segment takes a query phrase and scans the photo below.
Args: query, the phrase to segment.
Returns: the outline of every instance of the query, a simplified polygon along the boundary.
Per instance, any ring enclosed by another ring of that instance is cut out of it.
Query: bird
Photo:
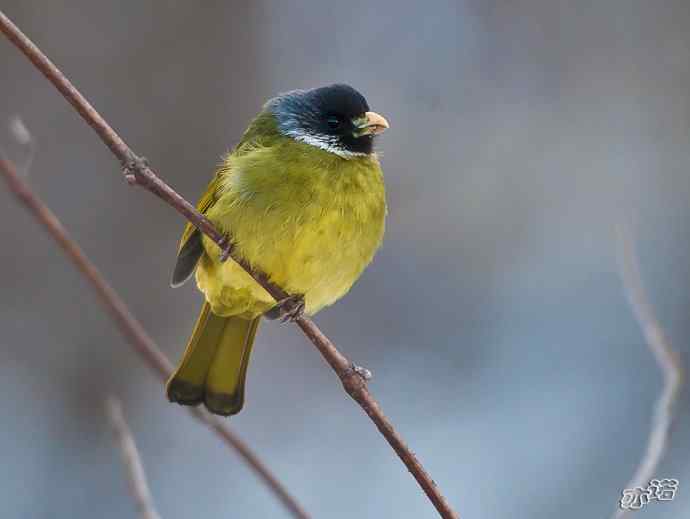
[[[246,373],[260,318],[291,320],[316,313],[345,295],[370,263],[383,240],[387,210],[383,173],[374,146],[375,137],[390,127],[386,118],[371,110],[364,96],[348,84],[335,84],[304,90],[288,91],[268,100],[247,128],[237,146],[224,157],[196,208],[231,241],[233,254],[252,268],[267,274],[269,280],[291,295],[287,300],[277,301],[237,263],[227,257],[218,245],[191,224],[187,224],[180,241],[171,283],[175,288],[194,276],[205,301],[181,360],[165,386],[169,401],[192,406],[203,404],[211,413],[223,416],[236,415],[244,405]]]

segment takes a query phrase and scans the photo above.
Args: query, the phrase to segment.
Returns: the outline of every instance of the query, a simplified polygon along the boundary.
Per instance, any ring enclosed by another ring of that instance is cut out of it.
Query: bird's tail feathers
[[[210,310],[210,305],[206,302],[202,309],[180,364],[167,383],[167,394],[170,401],[185,405],[196,405],[203,403],[211,413],[227,416],[238,413],[243,406],[246,374],[254,340],[260,318],[246,319],[234,316],[226,317],[217,316]]]

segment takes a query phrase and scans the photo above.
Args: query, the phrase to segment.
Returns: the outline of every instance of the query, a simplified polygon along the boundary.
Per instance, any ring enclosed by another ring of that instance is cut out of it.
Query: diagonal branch
[[[662,392],[656,403],[649,437],[645,453],[628,485],[629,488],[646,486],[655,475],[656,470],[666,451],[671,427],[675,418],[675,408],[684,383],[685,372],[682,360],[678,352],[673,349],[655,315],[644,288],[640,271],[640,267],[630,230],[627,225],[619,225],[617,229],[619,270],[626,296],[647,343],[663,375],[664,385]],[[627,510],[619,509],[614,515],[614,519],[618,519],[626,515]]]
[[[118,399],[110,397],[106,402],[106,411],[118,443],[126,470],[128,483],[130,491],[139,511],[140,519],[161,519],[155,507],[148,485],[143,465],[133,436],[124,416],[121,403]]]
[[[127,306],[77,244],[69,235],[55,215],[50,210],[31,190],[27,183],[18,175],[12,163],[0,157],[0,173],[4,176],[10,190],[42,225],[92,286],[109,314],[116,322],[120,330],[132,346],[164,384],[173,370],[171,363],[160,350],[138,320],[132,315]],[[226,445],[234,449],[276,495],[296,518],[308,519],[308,515],[286,489],[243,441],[211,415],[197,408],[189,408],[190,413],[216,433]]]
[[[0,29],[13,44],[33,63],[73,106],[86,122],[90,125],[121,163],[127,180],[148,190],[169,204],[224,250],[232,241],[231,237],[226,237],[215,228],[212,223],[197,211],[194,206],[183,198],[157,176],[142,157],[137,156],[125,142],[66,77],[21,30],[0,11]],[[340,379],[345,390],[364,410],[406,466],[437,510],[443,519],[457,519],[458,515],[443,496],[433,480],[382,411],[378,403],[369,391],[365,380],[354,366],[310,319],[304,317],[297,320],[297,324],[318,350]],[[278,301],[286,298],[288,294],[271,282],[265,273],[255,271],[241,258],[231,251],[229,256],[239,264]]]

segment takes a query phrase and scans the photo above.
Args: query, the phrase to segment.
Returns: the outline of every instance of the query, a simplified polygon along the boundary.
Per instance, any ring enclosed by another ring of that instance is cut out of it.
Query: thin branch
[[[224,250],[232,243],[232,237],[226,237],[215,228],[212,223],[197,211],[194,206],[183,198],[157,176],[142,157],[137,156],[64,75],[27,36],[23,33],[0,11],[0,29],[15,46],[33,63],[73,106],[86,122],[90,125],[121,163],[127,180],[150,191],[169,204]],[[404,442],[369,391],[365,381],[347,358],[340,353],[335,346],[310,319],[304,317],[297,320],[297,324],[316,347],[340,379],[345,390],[365,411],[414,477],[440,514],[445,519],[457,519],[458,515],[443,496],[433,480]],[[239,264],[278,301],[289,296],[281,288],[270,282],[266,274],[252,269],[243,259],[230,249],[230,257]]]
[[[118,399],[111,397],[106,400],[106,411],[120,448],[122,457],[126,470],[128,485],[133,498],[139,511],[141,519],[160,519],[152,498],[147,481],[143,465],[133,436],[124,416],[121,404]]]
[[[630,230],[626,224],[617,227],[618,257],[620,274],[628,301],[650,349],[663,375],[663,389],[656,403],[649,437],[645,453],[627,487],[630,488],[646,486],[655,475],[656,470],[666,452],[671,428],[675,418],[675,409],[685,380],[685,371],[681,357],[673,348],[665,335],[650,303],[643,285],[639,262]],[[629,510],[618,509],[613,518],[622,518]]]
[[[120,330],[135,350],[156,374],[161,382],[165,383],[173,370],[173,366],[157,346],[138,320],[133,316],[124,302],[67,232],[55,215],[32,191],[28,184],[20,176],[12,163],[0,157],[0,172],[4,177],[10,190],[43,226],[94,289],[104,307],[117,324]],[[286,489],[243,441],[228,428],[213,417],[197,408],[189,408],[190,413],[213,430],[225,444],[234,449],[276,495],[295,518],[308,519],[308,515]]]

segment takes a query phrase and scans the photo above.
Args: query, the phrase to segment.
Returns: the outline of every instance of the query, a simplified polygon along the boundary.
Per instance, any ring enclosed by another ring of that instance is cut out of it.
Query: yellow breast
[[[376,155],[345,159],[304,144],[287,140],[269,147],[258,147],[241,155],[230,155],[221,169],[217,200],[207,213],[210,220],[234,237],[236,250],[255,267],[267,273],[273,281],[290,293],[304,295],[307,313],[312,314],[343,296],[360,275],[380,245],[383,236],[386,207],[382,173]],[[221,315],[256,315],[265,311],[275,302],[254,280],[232,261],[219,263],[217,246],[204,238],[205,254],[197,271],[197,282],[215,312]]]

